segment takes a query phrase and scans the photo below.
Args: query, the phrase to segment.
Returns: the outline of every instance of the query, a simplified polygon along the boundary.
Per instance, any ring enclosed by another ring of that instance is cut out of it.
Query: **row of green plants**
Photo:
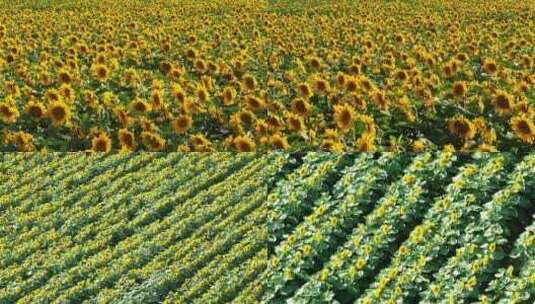
[[[266,240],[267,234],[261,228],[267,212],[260,208],[267,195],[267,186],[284,165],[285,156],[269,155],[256,159],[250,154],[235,155],[222,153],[185,155],[181,154],[154,154],[95,156],[64,158],[68,166],[58,166],[68,171],[77,168],[81,171],[70,175],[59,172],[40,182],[35,193],[24,193],[24,182],[13,178],[11,182],[19,184],[15,201],[8,200],[4,206],[8,212],[1,219],[12,224],[2,235],[2,242],[8,242],[14,250],[2,251],[2,279],[0,287],[0,303],[31,303],[47,301],[72,302],[87,300],[110,300],[125,295],[124,290],[144,276],[148,278],[152,272],[158,274],[163,264],[173,261],[173,257],[189,258],[191,265],[178,262],[187,274],[185,283],[199,291],[190,296],[200,296],[207,283],[192,284],[198,277],[193,273],[204,269],[193,252],[204,246],[219,244],[217,240],[226,240],[233,232],[238,241],[248,231],[256,231],[247,240]],[[230,242],[214,251],[221,254],[231,250],[235,255],[234,260],[246,261],[262,247],[261,241],[252,247],[243,247],[243,256]],[[53,156],[27,160],[35,163],[34,172],[42,171],[39,165],[50,168],[63,158]],[[39,202],[42,192],[50,191],[52,186],[58,193]],[[15,156],[7,162],[16,163],[21,161],[20,156]],[[226,269],[221,269],[221,275],[233,269],[233,263]],[[210,278],[215,282],[218,276]]]
[[[285,192],[293,195],[272,197],[276,222],[267,224],[282,229],[271,241],[268,267],[244,289],[240,299],[265,303],[396,303],[400,302],[449,303],[529,303],[535,299],[533,267],[535,240],[532,217],[534,194],[534,155],[521,156],[513,154],[458,154],[445,151],[415,155],[391,153],[356,155],[345,168],[339,165],[322,176],[330,175],[332,187],[327,186],[326,177],[319,183],[307,183],[307,175],[297,178],[290,175],[283,181]],[[311,195],[303,194],[301,189],[311,186]],[[338,159],[338,165],[345,160]]]

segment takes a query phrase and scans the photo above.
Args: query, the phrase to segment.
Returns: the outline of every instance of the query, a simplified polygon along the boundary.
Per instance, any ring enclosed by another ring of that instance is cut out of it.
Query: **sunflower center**
[[[55,107],[52,109],[52,113],[53,117],[59,120],[61,120],[65,118],[66,114],[65,109],[64,109],[61,107]]]
[[[531,134],[532,131],[529,124],[525,121],[520,121],[517,126],[519,131],[524,134]]]

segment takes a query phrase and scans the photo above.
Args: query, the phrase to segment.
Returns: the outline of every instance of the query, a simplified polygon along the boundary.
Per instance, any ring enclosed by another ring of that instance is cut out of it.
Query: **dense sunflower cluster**
[[[4,4],[0,32],[0,106],[1,150],[104,151],[118,150],[183,151],[264,151],[273,149],[298,150],[364,151],[452,149],[490,151],[532,149],[535,142],[535,4],[531,1],[452,1],[430,0],[404,1],[234,1],[228,0],[206,1],[86,1],[64,0],[55,2],[36,0]]]

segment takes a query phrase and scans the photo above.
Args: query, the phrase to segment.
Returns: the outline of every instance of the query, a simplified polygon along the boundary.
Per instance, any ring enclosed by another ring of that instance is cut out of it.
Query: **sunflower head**
[[[467,92],[467,87],[465,82],[463,81],[456,81],[452,86],[452,94],[454,97],[461,98],[465,97]]]
[[[259,119],[256,121],[255,128],[255,132],[260,135],[265,135],[268,133],[269,127],[267,123],[263,119]]]
[[[139,98],[135,98],[130,104],[130,108],[133,112],[142,114],[150,111],[152,109],[151,108],[150,104],[143,100]]]
[[[498,66],[494,60],[493,60],[488,59],[483,62],[482,69],[484,72],[490,75],[495,75],[498,69]]]
[[[145,147],[146,147],[151,151],[160,151],[164,149],[165,147],[165,140],[157,134],[153,132],[147,131],[145,131],[141,133],[141,138]]]
[[[274,149],[283,150],[287,150],[289,147],[288,141],[287,141],[286,137],[279,134],[275,134],[271,136],[269,140],[270,143]]]
[[[97,136],[93,138],[91,143],[92,145],[92,150],[95,152],[106,153],[110,152],[111,148],[112,145],[111,140],[106,134],[101,132]]]
[[[287,119],[287,121],[288,129],[299,133],[303,132],[305,130],[305,126],[303,118],[292,113],[289,113]]]
[[[264,109],[266,105],[265,101],[260,98],[256,96],[250,95],[249,95],[245,97],[245,102],[249,109],[250,109],[255,112],[256,112],[260,111]]]
[[[310,115],[312,106],[308,103],[308,101],[303,98],[296,98],[292,103],[292,111],[296,114],[303,117],[308,117],[306,116]]]
[[[158,110],[163,108],[164,107],[163,92],[164,91],[158,90],[153,90],[151,93],[151,107]]]
[[[313,92],[308,83],[301,83],[297,85],[297,88],[296,88],[299,95],[300,96],[304,98],[309,98],[312,96]]]
[[[351,105],[347,104],[341,104],[339,105],[335,105],[334,108],[334,118],[336,123],[338,127],[341,131],[346,132],[352,129],[354,120],[355,120],[355,113],[354,109]]]
[[[20,114],[17,108],[12,104],[7,102],[2,102],[4,103],[0,103],[0,118],[3,122],[7,124],[11,124],[15,123],[20,115]]]
[[[327,138],[322,141],[321,148],[324,150],[333,152],[337,153],[341,153],[344,152],[344,144],[337,140],[327,139]]]
[[[476,133],[476,129],[474,124],[468,119],[461,115],[448,120],[448,128],[451,134],[452,134],[465,141],[468,140],[473,139]]]
[[[311,67],[315,70],[320,70],[322,67],[321,59],[320,58],[315,56],[311,56],[308,61]]]
[[[70,84],[72,81],[73,83],[73,77],[69,71],[64,69],[63,69],[59,71],[57,75],[58,81],[61,84]]]
[[[119,142],[123,150],[133,151],[134,150],[136,145],[134,133],[125,128],[119,130],[118,135]]]
[[[239,121],[242,125],[246,126],[250,126],[251,125],[256,121],[256,117],[254,113],[248,110],[244,110],[246,109],[239,111],[238,114]]]
[[[255,90],[257,86],[257,82],[254,76],[250,74],[245,74],[242,79],[242,86],[245,91],[253,91]]]
[[[524,115],[519,115],[521,116],[516,116],[512,118],[510,122],[512,130],[513,130],[514,134],[524,142],[530,144],[532,144],[535,139],[535,126],[532,120],[528,117]]]
[[[194,150],[199,152],[202,151],[206,151],[208,147],[209,147],[211,143],[210,142],[204,135],[200,134],[193,134],[195,135],[191,135],[190,140],[194,148]]]
[[[207,102],[210,96],[208,91],[205,86],[201,85],[199,85],[195,91],[198,101],[202,103]]]
[[[372,134],[367,133],[363,133],[360,138],[356,141],[356,150],[360,152],[373,152],[376,150],[375,141],[375,136]]]
[[[180,115],[172,121],[172,126],[174,131],[180,134],[186,133],[193,125],[193,119],[188,115]]]
[[[497,90],[493,98],[493,105],[496,111],[500,115],[505,115],[509,114],[513,111],[514,107],[514,100],[513,96],[506,92],[501,90]]]
[[[356,92],[359,87],[359,86],[356,79],[352,77],[348,78],[345,81],[344,87],[346,91],[352,93]]]
[[[232,105],[234,102],[237,94],[235,89],[233,87],[229,86],[222,91],[221,97],[223,101],[223,105],[228,106]]]
[[[414,140],[412,144],[412,150],[415,152],[422,152],[426,149],[427,143],[427,141],[426,140],[422,138],[417,138],[419,139]]]
[[[45,114],[46,110],[43,104],[38,102],[32,101],[31,101],[26,104],[25,109],[25,113],[32,118],[38,120],[42,118]]]
[[[104,82],[107,81],[110,75],[110,72],[108,68],[103,64],[96,64],[91,67],[91,71],[93,78],[100,82]]]
[[[233,139],[233,144],[235,148],[238,152],[254,152],[256,149],[256,145],[254,141],[250,138],[248,136],[242,135],[237,137]]]
[[[314,92],[320,96],[322,96],[326,95],[330,91],[330,87],[328,82],[326,80],[316,77],[318,78],[313,79],[312,82],[312,86],[314,90]]]
[[[56,102],[51,102],[48,106],[48,116],[52,122],[54,126],[57,126],[64,125],[70,121],[71,113],[70,108],[62,101],[54,101]]]

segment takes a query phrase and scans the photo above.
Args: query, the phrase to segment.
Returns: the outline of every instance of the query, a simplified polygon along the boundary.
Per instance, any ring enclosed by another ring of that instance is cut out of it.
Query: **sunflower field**
[[[462,154],[447,152],[337,154],[318,152],[302,154],[272,153],[261,156],[251,153],[130,153],[126,154],[40,153],[0,154],[0,190],[0,303],[333,303],[533,303],[535,297],[535,154],[520,156],[503,153]]]
[[[527,152],[535,143],[535,1],[496,0],[373,0],[211,0],[13,0],[0,2],[0,151],[166,151],[262,151],[277,150],[300,151],[433,151],[442,150]]]

